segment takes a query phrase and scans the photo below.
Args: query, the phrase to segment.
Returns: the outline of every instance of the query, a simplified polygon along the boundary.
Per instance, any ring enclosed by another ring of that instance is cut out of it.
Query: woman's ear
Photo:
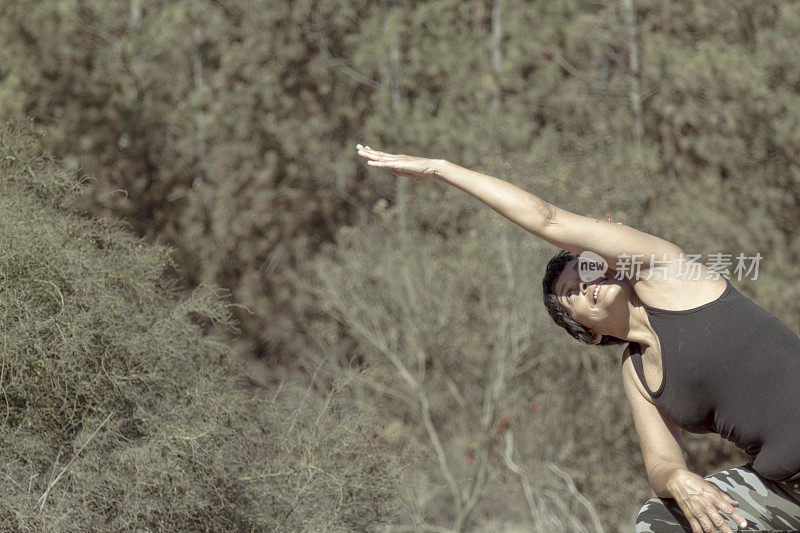
[[[603,337],[602,335],[598,334],[592,339],[593,340],[589,343],[592,345],[597,345],[602,341]]]

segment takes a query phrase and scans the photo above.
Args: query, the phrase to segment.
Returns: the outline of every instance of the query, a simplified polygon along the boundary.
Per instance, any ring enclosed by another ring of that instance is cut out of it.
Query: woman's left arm
[[[556,246],[580,254],[587,249],[603,257],[611,268],[616,268],[621,257],[636,256],[638,266],[631,277],[639,277],[662,260],[674,265],[682,252],[679,247],[665,240],[627,226],[584,216],[561,209],[512,184],[497,178],[467,169],[441,159],[429,159],[403,155],[389,154],[358,145],[359,155],[368,159],[370,165],[389,170],[397,174],[417,179],[436,179],[460,189],[481,201],[503,216],[532,234],[545,240]]]
[[[611,268],[618,270],[619,259],[625,256],[636,257],[638,266],[631,277],[639,277],[661,261],[665,261],[669,264],[675,264],[682,251],[678,246],[660,238],[624,225],[580,215],[555,206],[512,184],[496,178],[466,169],[445,161],[441,168],[441,180],[462,190],[482,201],[499,213],[529,232],[560,248],[579,254],[589,250],[601,256]]]

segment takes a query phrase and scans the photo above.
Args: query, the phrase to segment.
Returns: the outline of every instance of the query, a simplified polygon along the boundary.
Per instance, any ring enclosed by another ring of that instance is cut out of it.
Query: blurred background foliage
[[[553,325],[540,307],[540,278],[553,247],[537,241],[464,194],[437,184],[413,184],[364,166],[355,153],[356,142],[391,151],[441,158],[506,179],[559,206],[599,218],[609,217],[676,242],[691,253],[762,254],[758,280],[733,280],[736,287],[800,331],[800,209],[800,67],[794,50],[800,19],[800,4],[775,0],[655,2],[650,0],[526,2],[519,0],[310,1],[204,0],[53,1],[5,0],[0,7],[0,119],[33,120],[45,148],[72,172],[92,186],[74,197],[72,209],[134,233],[165,258],[161,271],[143,257],[118,276],[129,284],[169,274],[180,285],[159,292],[215,286],[228,290],[236,332],[207,320],[197,334],[218,334],[247,368],[247,380],[279,400],[293,383],[322,406],[331,392],[372,416],[359,434],[379,455],[403,457],[405,477],[377,473],[369,486],[369,464],[358,478],[392,507],[392,494],[404,494],[403,514],[376,514],[383,523],[455,527],[596,528],[595,514],[607,529],[625,528],[650,492],[618,377],[620,349],[582,347]],[[718,439],[691,437],[686,444],[691,467],[706,473],[744,459]],[[291,416],[246,422],[296,429]],[[339,481],[346,465],[334,458],[323,469]],[[359,527],[331,511],[327,528]],[[132,348],[147,342],[122,330],[115,335]],[[50,198],[54,185],[30,186],[27,193]],[[113,302],[106,297],[83,304],[102,308],[105,321]],[[71,442],[69,432],[46,442],[50,448]],[[89,401],[85,417],[92,421],[104,411]],[[346,410],[332,414],[330,429],[348,419]],[[53,450],[41,449],[39,463],[53,464]],[[27,228],[31,243],[50,234]],[[188,458],[173,448],[173,466]],[[288,528],[320,528],[298,520]],[[29,398],[18,405],[46,409]],[[39,293],[51,285],[30,281]],[[24,231],[22,218],[8,232]]]

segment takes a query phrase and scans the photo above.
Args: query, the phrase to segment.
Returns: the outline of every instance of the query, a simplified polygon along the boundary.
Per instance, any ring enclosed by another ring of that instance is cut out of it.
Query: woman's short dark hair
[[[579,257],[575,253],[565,250],[561,250],[547,263],[545,274],[542,281],[543,297],[544,304],[549,314],[556,324],[564,328],[574,338],[589,345],[596,335],[578,322],[569,315],[563,305],[558,301],[555,291],[555,285],[565,266],[568,262]],[[610,345],[623,344],[628,342],[613,336],[603,335],[599,345]]]

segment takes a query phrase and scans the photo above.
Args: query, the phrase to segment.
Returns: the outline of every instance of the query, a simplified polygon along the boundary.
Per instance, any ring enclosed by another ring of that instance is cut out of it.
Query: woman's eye
[[[570,290],[569,290],[567,295],[570,296],[575,292],[577,292],[573,289],[572,289]]]

